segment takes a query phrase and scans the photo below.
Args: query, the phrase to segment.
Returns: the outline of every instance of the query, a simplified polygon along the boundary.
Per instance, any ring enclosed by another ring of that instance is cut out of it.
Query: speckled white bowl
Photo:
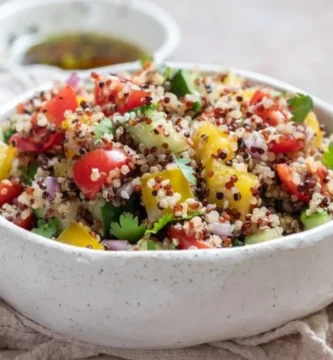
[[[219,250],[147,252],[107,252],[76,248],[45,239],[23,230],[0,218],[0,293],[2,298],[24,315],[55,331],[98,344],[132,348],[171,348],[188,346],[218,340],[253,335],[273,328],[293,319],[302,317],[320,309],[333,300],[332,260],[333,246],[333,222],[324,225],[312,230],[261,244],[239,248]],[[314,98],[319,117],[329,130],[333,130],[333,107]],[[293,91],[297,89],[267,77],[243,71],[234,70],[247,78],[281,89]],[[13,109],[14,102],[0,109],[0,116],[3,117]],[[200,66],[203,70],[216,71],[220,67],[212,66]],[[192,67],[187,64],[173,64],[173,66]]]

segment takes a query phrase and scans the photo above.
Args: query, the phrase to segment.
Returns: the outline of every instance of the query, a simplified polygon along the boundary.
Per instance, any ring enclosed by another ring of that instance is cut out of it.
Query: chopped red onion
[[[128,249],[130,244],[129,243],[127,240],[103,240],[102,243],[104,245],[110,250],[119,251]]]
[[[223,223],[217,222],[211,224],[212,226],[212,233],[213,233],[220,236],[232,236],[232,225],[228,221]]]
[[[265,151],[267,150],[267,145],[264,138],[259,132],[253,131],[253,132],[248,135],[248,136],[243,138],[244,143],[247,148],[252,156],[256,158],[261,158],[261,154],[257,151],[252,151],[255,149],[261,149]]]
[[[76,73],[72,73],[68,79],[67,79],[66,83],[72,87],[73,89],[77,89],[76,88],[79,83],[81,79],[80,78]]]
[[[123,185],[118,189],[117,190],[115,195],[120,198],[127,199],[129,199],[131,195],[132,195],[134,191],[134,187],[131,180]]]
[[[45,190],[48,194],[45,200],[52,201],[56,195],[57,192],[60,191],[60,187],[55,177],[54,177],[49,176],[42,180],[44,186],[46,187]]]

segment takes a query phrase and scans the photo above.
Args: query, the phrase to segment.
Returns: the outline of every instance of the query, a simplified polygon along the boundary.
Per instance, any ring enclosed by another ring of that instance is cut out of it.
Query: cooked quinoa
[[[53,240],[76,246],[105,250],[165,250],[226,248],[263,242],[312,228],[331,220],[333,209],[333,151],[325,134],[325,130],[315,115],[311,98],[307,95],[282,92],[250,82],[226,71],[211,75],[185,70],[173,71],[166,66],[158,67],[149,61],[136,73],[102,74],[92,73],[90,81],[83,81],[75,75],[71,75],[66,84],[56,84],[53,89],[39,93],[24,103],[18,104],[15,113],[2,125],[0,149],[0,214],[9,221],[25,229]]]

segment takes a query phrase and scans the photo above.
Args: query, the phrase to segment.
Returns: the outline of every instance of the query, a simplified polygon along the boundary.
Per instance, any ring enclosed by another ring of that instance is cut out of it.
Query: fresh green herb
[[[32,229],[32,232],[45,237],[47,238],[51,238],[55,236],[59,231],[60,227],[59,220],[55,218],[51,218],[46,221],[42,219],[39,219],[37,223],[37,228]]]
[[[125,213],[120,216],[119,222],[111,222],[110,230],[110,234],[115,236],[121,240],[127,240],[132,243],[134,243],[141,239],[144,234],[146,230],[146,225],[139,225],[139,221],[138,217],[134,217],[132,213]]]
[[[298,94],[288,100],[288,104],[291,106],[293,115],[292,120],[297,123],[303,123],[306,117],[313,108],[313,102],[311,98],[311,97],[302,94]]]
[[[118,207],[114,206],[111,202],[107,202],[101,209],[102,220],[103,224],[104,232],[107,235],[109,235],[110,227],[111,223],[117,221],[122,213],[124,212],[124,208],[122,207]]]
[[[130,112],[134,112],[137,116],[143,115],[147,115],[151,112],[155,111],[157,109],[157,105],[155,104],[149,104],[151,105],[146,105],[132,109],[131,108]]]
[[[144,67],[153,62],[154,61],[153,56],[149,55],[150,54],[146,54],[141,57],[140,62],[141,66]]]
[[[171,85],[170,92],[174,93],[179,98],[183,97],[187,94],[194,94],[195,92],[194,83],[194,79],[193,74],[186,70],[180,70],[176,72],[176,74],[172,77],[171,81]]]
[[[237,239],[235,239],[232,243],[232,247],[237,247],[244,246],[244,243]]]
[[[114,134],[114,129],[113,124],[111,120],[107,118],[103,118],[100,123],[95,126],[94,129],[94,133],[97,140],[101,140],[105,133],[106,134]]]
[[[140,244],[140,250],[151,250],[149,251],[158,250],[162,250],[162,248],[158,242],[154,242],[154,241],[148,238],[149,239],[144,239]]]
[[[187,164],[191,161],[189,159],[185,158],[177,158],[176,156],[175,161],[175,162],[179,168],[183,173],[187,180],[193,185],[195,185],[197,181],[194,175],[195,171],[192,167]]]
[[[323,154],[323,161],[324,165],[326,165],[329,169],[333,170],[333,144],[330,144],[328,148],[328,151]]]
[[[156,234],[161,230],[168,224],[172,222],[177,221],[188,220],[196,216],[201,215],[201,211],[197,211],[185,217],[176,217],[171,213],[166,214],[156,222],[154,224],[153,228],[151,229],[146,230],[145,234]]]
[[[169,214],[166,214],[156,222],[154,224],[153,228],[151,229],[146,230],[146,233],[152,234],[156,234],[163,228],[168,224],[174,220],[174,215],[171,213],[167,213]]]
[[[201,110],[202,106],[201,102],[197,101],[195,102],[194,102],[192,107],[192,111],[195,113],[199,112]]]
[[[16,133],[16,130],[11,128],[9,128],[5,130],[2,130],[0,127],[0,141],[4,142],[4,143],[8,144],[9,140],[10,139],[12,135]]]
[[[20,170],[25,183],[29,185],[31,185],[34,180],[35,180],[35,176],[37,172],[39,165],[40,164],[33,162],[35,163],[30,163],[27,168],[27,169],[23,167],[19,167],[19,171]]]

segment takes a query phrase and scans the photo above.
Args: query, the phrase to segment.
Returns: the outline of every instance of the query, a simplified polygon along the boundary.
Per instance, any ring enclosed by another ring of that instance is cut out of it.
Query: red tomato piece
[[[56,146],[61,146],[63,143],[63,133],[53,133],[49,134],[47,129],[41,128],[33,132],[33,136],[29,138],[22,138],[19,134],[15,134],[9,139],[9,143],[16,147],[20,152],[35,153],[42,153],[55,147]]]
[[[22,220],[21,213],[18,218],[14,222],[14,224],[22,228],[27,230],[31,230],[33,226],[34,220],[33,216],[31,213],[27,218],[23,219]]]
[[[286,164],[277,164],[276,166],[276,170],[279,177],[282,183],[285,187],[289,193],[296,196],[299,200],[308,203],[310,199],[310,198],[309,194],[301,192],[298,189],[298,185],[293,182],[292,175],[293,172],[291,168]]]
[[[145,99],[148,96],[150,96],[150,93],[142,90],[132,90],[127,97],[125,103],[122,107],[121,104],[118,109],[119,113],[124,113],[128,111],[142,106],[146,104]]]
[[[260,90],[257,90],[252,97],[249,104],[252,105],[258,104],[258,103],[262,101],[264,97],[270,97],[267,94]]]
[[[272,141],[269,145],[269,149],[271,152],[278,153],[289,153],[296,152],[300,150],[304,147],[304,140],[299,140],[295,139],[292,135],[289,135],[281,137],[279,142]]]
[[[71,86],[66,86],[57,93],[54,98],[49,100],[44,107],[46,111],[46,115],[49,120],[59,126],[60,126],[64,119],[64,115],[65,111],[70,110],[74,112],[78,106],[76,95],[74,91]]]
[[[10,204],[12,204],[15,199],[22,193],[24,188],[21,184],[7,180],[3,180],[0,184],[0,207],[2,207],[5,203]]]
[[[97,149],[90,152],[81,157],[74,165],[73,170],[74,181],[83,194],[90,199],[93,199],[100,189],[102,188],[106,181],[109,171],[129,163],[130,159],[129,155],[124,150],[119,148],[109,150],[103,149]],[[92,180],[92,169],[98,169],[99,176],[96,180]]]
[[[262,104],[259,104],[261,102],[265,97],[269,99],[272,97],[259,90],[254,93],[254,94],[250,101],[250,105],[258,105],[255,110],[254,113],[261,118],[265,122],[272,126],[278,125],[280,123],[284,122],[286,119],[286,115],[281,107],[274,102],[269,108],[265,108]]]
[[[207,249],[211,248],[210,246],[205,243],[201,240],[196,238],[194,232],[190,230],[189,230],[188,234],[184,229],[179,229],[174,226],[170,226],[169,230],[168,235],[170,239],[174,239],[174,238],[179,240],[179,248],[183,250],[185,250],[193,246],[197,247],[199,249]]]

